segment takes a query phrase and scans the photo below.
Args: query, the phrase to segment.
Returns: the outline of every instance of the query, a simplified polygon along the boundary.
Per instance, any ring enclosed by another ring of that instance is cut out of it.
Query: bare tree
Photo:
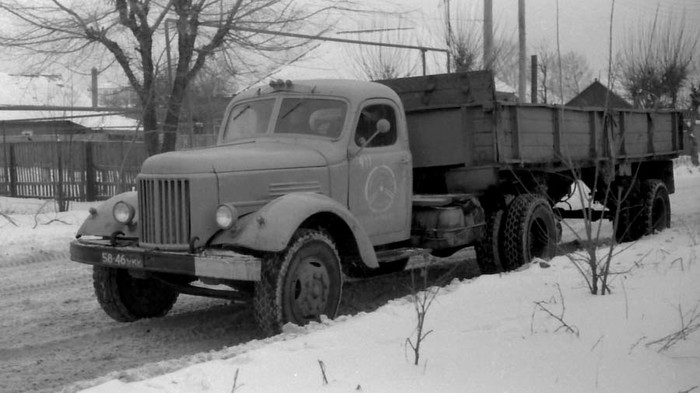
[[[415,50],[382,46],[364,45],[353,45],[348,48],[349,56],[354,66],[356,76],[361,79],[375,80],[401,78],[414,74],[419,63]],[[397,25],[389,25],[384,22],[374,22],[368,27],[360,30],[373,33],[371,37],[361,36],[355,37],[359,40],[367,40],[381,43],[411,45],[412,39],[407,32],[410,28],[403,27],[400,19]]]
[[[692,61],[698,47],[698,36],[690,30],[684,19],[679,20],[671,19],[660,19],[658,9],[654,17],[647,25],[641,25],[636,34],[628,39],[620,54],[621,70],[620,79],[625,91],[636,107],[645,108],[677,108],[680,92],[689,77],[693,65]]]
[[[291,0],[116,0],[107,2],[51,0],[32,2],[20,0],[0,1],[0,10],[12,18],[13,28],[0,32],[0,46],[13,48],[35,55],[45,64],[70,61],[80,64],[87,62],[102,64],[102,69],[116,62],[141,101],[143,126],[148,154],[174,150],[180,114],[187,88],[211,57],[217,52],[229,57],[233,63],[245,62],[242,52],[251,51],[267,58],[273,55],[303,45],[306,41],[284,39],[280,36],[260,34],[259,28],[284,32],[314,25],[315,17],[326,15],[328,11],[338,8],[342,0],[319,2],[307,1],[301,4]],[[168,89],[161,131],[158,126],[157,91],[158,70],[168,70]],[[164,58],[170,59],[170,42],[164,38],[173,34],[172,47],[174,62],[171,68],[164,65]],[[327,19],[316,32],[331,22]]]
[[[538,101],[545,104],[550,103],[550,91],[559,89],[554,88],[557,78],[555,78],[553,74],[557,68],[557,58],[556,53],[548,50],[544,46],[540,48],[538,55],[537,70],[539,78],[539,85],[537,88]]]
[[[463,72],[487,68],[483,63],[483,32],[482,25],[475,22],[480,19],[475,15],[475,10],[462,3],[459,7],[444,16],[444,23],[440,33],[449,50],[453,65],[452,69],[456,72]],[[510,84],[510,75],[513,62],[517,63],[517,48],[512,38],[512,32],[508,34],[501,24],[496,23],[494,27],[494,44],[492,58],[490,62],[495,75]]]
[[[537,49],[538,55],[538,70],[539,76],[538,101],[544,103],[562,104],[568,101],[580,93],[585,86],[593,79],[593,75],[589,65],[584,55],[573,51],[566,52],[561,57],[561,73],[559,66],[559,57],[556,51],[549,50],[544,44]],[[561,89],[559,84],[560,74],[562,82]]]

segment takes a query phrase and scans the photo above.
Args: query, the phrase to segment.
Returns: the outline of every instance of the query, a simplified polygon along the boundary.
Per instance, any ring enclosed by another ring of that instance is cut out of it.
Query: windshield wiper
[[[284,119],[285,118],[294,111],[296,110],[302,105],[306,103],[306,101],[300,101],[287,111],[280,119]]]
[[[233,117],[232,121],[235,121],[237,119],[245,112],[251,107],[250,104],[248,104],[237,114]]]

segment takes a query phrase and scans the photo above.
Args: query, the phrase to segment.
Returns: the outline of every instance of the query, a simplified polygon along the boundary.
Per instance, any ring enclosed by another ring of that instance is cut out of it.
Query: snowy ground
[[[69,386],[66,392],[82,388],[91,393],[134,392],[336,392],[358,391],[375,392],[684,392],[700,389],[700,266],[700,172],[681,163],[676,169],[676,192],[671,198],[673,213],[671,230],[620,246],[612,269],[626,273],[613,276],[611,296],[590,296],[584,280],[566,256],[555,257],[549,268],[534,264],[512,273],[453,282],[440,290],[426,317],[426,329],[433,330],[422,343],[420,364],[415,366],[406,339],[415,337],[416,312],[409,297],[397,299],[375,311],[300,328],[291,327],[283,334],[181,359],[158,362]],[[63,251],[85,212],[83,207],[66,214],[45,213],[35,217],[37,206],[25,208],[0,197],[0,211],[24,224],[17,228],[0,216],[0,235],[3,239],[2,258]],[[695,327],[676,341],[664,337]],[[567,330],[560,321],[547,313],[544,308],[561,318],[573,332]],[[176,340],[165,345],[181,345]],[[191,364],[176,371],[183,364]]]

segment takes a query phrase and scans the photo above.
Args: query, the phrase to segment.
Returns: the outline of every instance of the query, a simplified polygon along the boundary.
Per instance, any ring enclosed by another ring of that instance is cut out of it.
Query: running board
[[[202,287],[189,284],[185,285],[177,284],[158,278],[157,279],[162,283],[174,289],[182,294],[204,297],[223,299],[229,300],[233,302],[249,302],[252,298],[251,294],[243,291],[233,290],[224,290]]]
[[[379,261],[380,265],[390,264],[397,261],[408,258],[408,262],[403,270],[411,270],[427,268],[433,266],[445,265],[455,263],[455,258],[450,257],[442,258],[431,255],[431,249],[407,247],[391,250],[378,251],[376,254]]]
[[[406,248],[400,248],[388,250],[378,251],[377,250],[376,254],[379,264],[389,263],[408,258],[417,257],[422,257],[425,255],[429,255],[431,250],[422,248],[404,247]]]

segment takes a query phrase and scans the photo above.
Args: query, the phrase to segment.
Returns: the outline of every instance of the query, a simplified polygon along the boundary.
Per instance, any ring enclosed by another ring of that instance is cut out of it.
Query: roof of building
[[[0,121],[45,120],[67,120],[88,128],[101,128],[136,129],[139,124],[137,120],[122,115],[113,111],[93,111],[79,110],[92,106],[92,100],[88,93],[67,83],[58,75],[19,75],[0,73]]]
[[[595,81],[575,97],[568,102],[565,106],[590,107],[605,107],[607,101],[609,108],[631,109],[633,106],[621,97],[610,90],[596,79]]]

